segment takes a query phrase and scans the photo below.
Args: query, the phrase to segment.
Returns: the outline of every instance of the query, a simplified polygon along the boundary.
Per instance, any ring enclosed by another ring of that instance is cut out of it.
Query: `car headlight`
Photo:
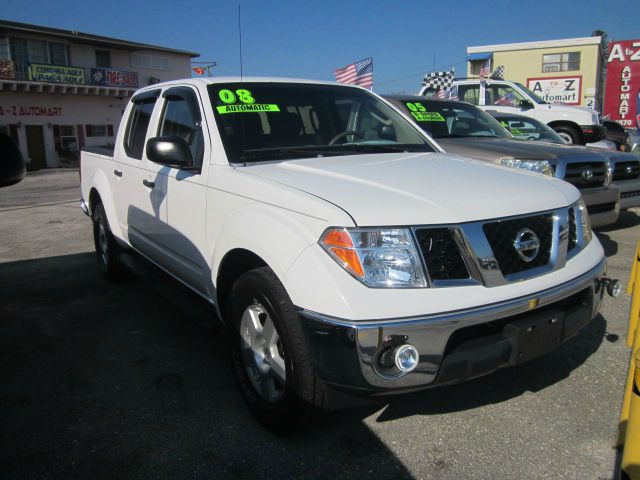
[[[553,170],[550,164],[547,160],[532,160],[510,159],[501,159],[502,166],[503,165],[514,168],[519,168],[550,176],[554,176]]]
[[[582,237],[583,235],[585,245],[591,241],[592,237],[592,233],[590,221],[586,205],[581,197],[578,203],[578,208],[580,211],[580,220],[582,231]],[[580,228],[580,225],[577,227]]]
[[[340,266],[368,287],[387,288],[404,288],[427,287],[427,282],[413,238],[409,229],[397,228],[340,228],[327,230],[322,236],[319,243]]]

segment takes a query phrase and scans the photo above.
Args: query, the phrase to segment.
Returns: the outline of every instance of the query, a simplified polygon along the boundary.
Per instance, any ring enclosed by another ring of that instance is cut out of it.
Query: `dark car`
[[[609,159],[611,169],[612,183],[620,188],[620,209],[624,210],[635,207],[640,207],[640,159],[635,155],[630,153],[602,150],[598,148],[597,152]],[[515,137],[519,139],[540,141],[563,145],[564,141],[553,131],[547,126],[535,119],[525,116],[492,111],[488,111],[491,115]],[[573,146],[578,149],[593,150],[589,147]]]
[[[432,137],[446,152],[455,153],[506,166],[524,169],[557,177],[571,183],[580,190],[594,226],[603,226],[616,222],[619,214],[619,205],[620,191],[618,187],[610,185],[611,177],[608,158],[594,151],[581,147],[541,142],[533,142],[517,140],[494,118],[480,109],[465,102],[441,100],[428,100],[421,96],[409,95],[386,95],[385,98],[411,118],[417,125]]]
[[[617,122],[610,120],[604,120],[603,124],[605,128],[605,139],[609,140],[615,143],[617,150],[622,151],[630,151],[631,149],[628,143],[629,135],[623,126]]]
[[[3,133],[0,133],[0,187],[12,185],[19,182],[24,178],[26,170],[23,157],[18,147],[11,137]]]

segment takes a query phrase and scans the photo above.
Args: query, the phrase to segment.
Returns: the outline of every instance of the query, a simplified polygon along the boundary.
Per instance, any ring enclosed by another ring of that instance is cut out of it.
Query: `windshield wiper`
[[[373,153],[378,152],[410,152],[423,151],[427,152],[432,150],[427,149],[425,145],[403,145],[381,144],[354,143],[352,144],[343,144],[342,147],[348,147],[358,151],[359,152]]]
[[[314,146],[279,147],[261,148],[244,150],[241,160],[242,162],[253,161],[293,158],[302,156],[306,158],[325,156],[350,155],[355,153],[350,150],[343,149],[341,145],[336,148],[332,146]]]

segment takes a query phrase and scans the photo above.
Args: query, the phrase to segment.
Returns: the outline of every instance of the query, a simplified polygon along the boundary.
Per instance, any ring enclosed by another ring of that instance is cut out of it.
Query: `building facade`
[[[477,77],[482,66],[489,60],[492,70],[499,66],[504,66],[504,79],[521,83],[526,86],[540,97],[550,102],[589,107],[601,110],[602,89],[600,83],[602,63],[602,53],[601,36],[544,41],[467,47],[467,72],[469,77]]]
[[[158,82],[191,76],[191,59],[200,55],[193,52],[183,51],[79,32],[0,20],[0,131],[9,134],[17,142],[31,169],[62,166],[76,163],[82,146],[113,145],[122,114],[129,98],[137,88]]]

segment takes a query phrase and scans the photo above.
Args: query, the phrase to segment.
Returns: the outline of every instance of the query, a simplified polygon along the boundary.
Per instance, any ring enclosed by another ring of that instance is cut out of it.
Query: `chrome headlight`
[[[532,160],[510,159],[501,159],[502,166],[503,165],[514,168],[519,168],[550,176],[554,176],[554,172],[548,160]]]
[[[341,266],[349,273],[368,287],[387,288],[411,288],[427,286],[426,276],[423,270],[415,243],[409,229],[397,228],[376,229],[370,228],[328,229],[322,236],[319,243],[326,252]]]
[[[592,233],[590,221],[586,205],[581,197],[578,203],[578,208],[580,212],[579,217],[579,223],[578,228],[582,228],[582,236],[584,240],[585,245],[591,241],[592,237]]]

